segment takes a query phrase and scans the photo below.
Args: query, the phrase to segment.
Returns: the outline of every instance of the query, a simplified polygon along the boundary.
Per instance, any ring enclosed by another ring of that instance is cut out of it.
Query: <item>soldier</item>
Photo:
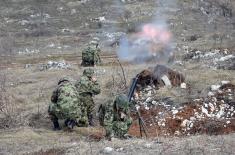
[[[83,74],[80,79],[81,80],[77,81],[75,85],[79,94],[81,101],[83,104],[86,110],[88,119],[89,125],[92,126],[94,125],[93,118],[93,113],[95,105],[95,104],[92,97],[100,93],[100,86],[97,81],[95,77],[94,76],[94,70],[90,68],[89,69],[85,69],[83,72]]]
[[[97,65],[101,63],[100,55],[100,51],[101,51],[99,47],[99,39],[97,38],[93,38],[93,40],[89,43],[88,47],[83,50],[82,53],[82,61],[81,65],[84,66],[92,66]]]
[[[82,108],[81,102],[79,100],[77,91],[75,87],[72,83],[72,79],[66,77],[61,79],[60,79],[58,83],[58,87],[53,91],[51,98],[51,102],[49,106],[48,112],[52,121],[54,126],[54,130],[59,130],[61,129],[59,124],[58,119],[64,119],[65,121],[65,125],[70,129],[71,129],[76,125],[81,125],[81,124],[85,126],[87,125],[87,120],[84,116],[82,112],[84,111]]]
[[[99,108],[99,116],[100,124],[105,128],[106,134],[106,139],[107,137],[110,141],[112,137],[123,138],[127,138],[128,135],[127,134],[130,127],[132,123],[132,119],[130,116],[130,107],[129,109],[130,104],[128,101],[127,97],[124,95],[120,95],[116,97],[114,101],[109,100],[105,105],[101,105]]]

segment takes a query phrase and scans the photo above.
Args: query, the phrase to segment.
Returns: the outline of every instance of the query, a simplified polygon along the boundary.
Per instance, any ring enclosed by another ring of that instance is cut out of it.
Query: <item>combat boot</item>
[[[54,131],[61,130],[58,120],[53,120],[54,129],[53,127],[53,129]]]
[[[77,123],[76,122],[76,121],[68,119],[65,121],[65,126],[69,128],[68,129],[72,130]]]
[[[91,114],[89,115],[88,116],[88,122],[90,126],[94,126],[93,115]]]

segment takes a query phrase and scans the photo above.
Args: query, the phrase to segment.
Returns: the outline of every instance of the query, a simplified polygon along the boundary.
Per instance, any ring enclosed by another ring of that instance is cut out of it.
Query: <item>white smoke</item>
[[[129,61],[139,63],[143,63],[151,60],[155,60],[159,62],[163,63],[167,61],[171,55],[173,50],[172,38],[172,34],[169,29],[167,23],[167,11],[171,8],[176,8],[176,5],[175,0],[159,0],[161,1],[157,1],[156,13],[154,18],[151,22],[143,24],[139,32],[123,37],[120,42],[120,46],[117,52],[118,57],[122,60],[127,61]]]

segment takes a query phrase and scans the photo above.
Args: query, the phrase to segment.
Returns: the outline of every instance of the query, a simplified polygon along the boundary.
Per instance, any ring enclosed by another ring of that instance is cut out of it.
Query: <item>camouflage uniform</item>
[[[94,75],[94,70],[92,69],[85,69],[83,73],[83,76],[81,76],[80,80],[76,82],[75,87],[76,85],[77,90],[79,93],[80,98],[82,103],[86,110],[88,119],[89,121],[89,125],[93,125],[93,113],[95,105],[95,104],[92,97],[100,93],[100,86],[97,81],[92,81],[93,73]]]
[[[85,49],[82,51],[82,61],[81,65],[84,66],[92,66],[97,65],[101,63],[100,55],[100,51],[101,51],[98,45],[98,41],[97,39],[93,39],[89,44],[89,46]]]
[[[51,102],[49,106],[48,112],[54,125],[54,129],[56,130],[60,129],[59,122],[58,124],[58,119],[66,119],[65,123],[66,125],[70,125],[71,128],[78,123],[87,124],[87,118],[82,115],[82,111],[83,111],[81,103],[79,100],[78,94],[76,89],[69,78],[63,78],[58,82],[58,86],[53,92],[51,98]]]
[[[105,105],[101,105],[99,109],[99,114],[100,124],[105,127],[106,133],[106,137],[110,139],[110,138],[114,136],[120,138],[125,138],[126,133],[127,134],[130,127],[132,123],[132,119],[130,116],[130,111],[129,107],[130,103],[128,102],[126,97],[123,95],[119,95],[121,96],[117,96],[114,101],[109,100]]]

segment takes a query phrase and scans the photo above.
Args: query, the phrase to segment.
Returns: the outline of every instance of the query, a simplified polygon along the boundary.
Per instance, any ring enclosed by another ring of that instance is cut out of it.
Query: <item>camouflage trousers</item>
[[[130,127],[132,123],[132,119],[130,118],[128,119],[127,119],[124,121],[118,121],[108,122],[110,123],[106,122],[106,125],[105,123],[104,127],[106,131],[106,137],[110,137],[109,138],[113,136],[116,137],[120,138],[124,138],[124,135],[127,134]]]
[[[91,95],[81,95],[80,99],[83,105],[86,110],[87,115],[92,115],[95,107],[95,104]]]
[[[67,120],[67,119],[76,121],[78,126],[88,126],[88,121],[87,117],[86,110],[82,109],[82,107],[78,106],[77,108],[69,110],[69,111],[61,109],[60,109],[58,105],[54,103],[50,103],[49,105],[48,112],[50,116],[50,119],[53,121],[60,119],[64,119]]]
[[[114,136],[121,138],[123,138],[125,134],[127,134],[130,127],[132,123],[132,119],[130,118],[128,119],[127,119],[124,121],[115,121],[113,122],[113,126]]]

